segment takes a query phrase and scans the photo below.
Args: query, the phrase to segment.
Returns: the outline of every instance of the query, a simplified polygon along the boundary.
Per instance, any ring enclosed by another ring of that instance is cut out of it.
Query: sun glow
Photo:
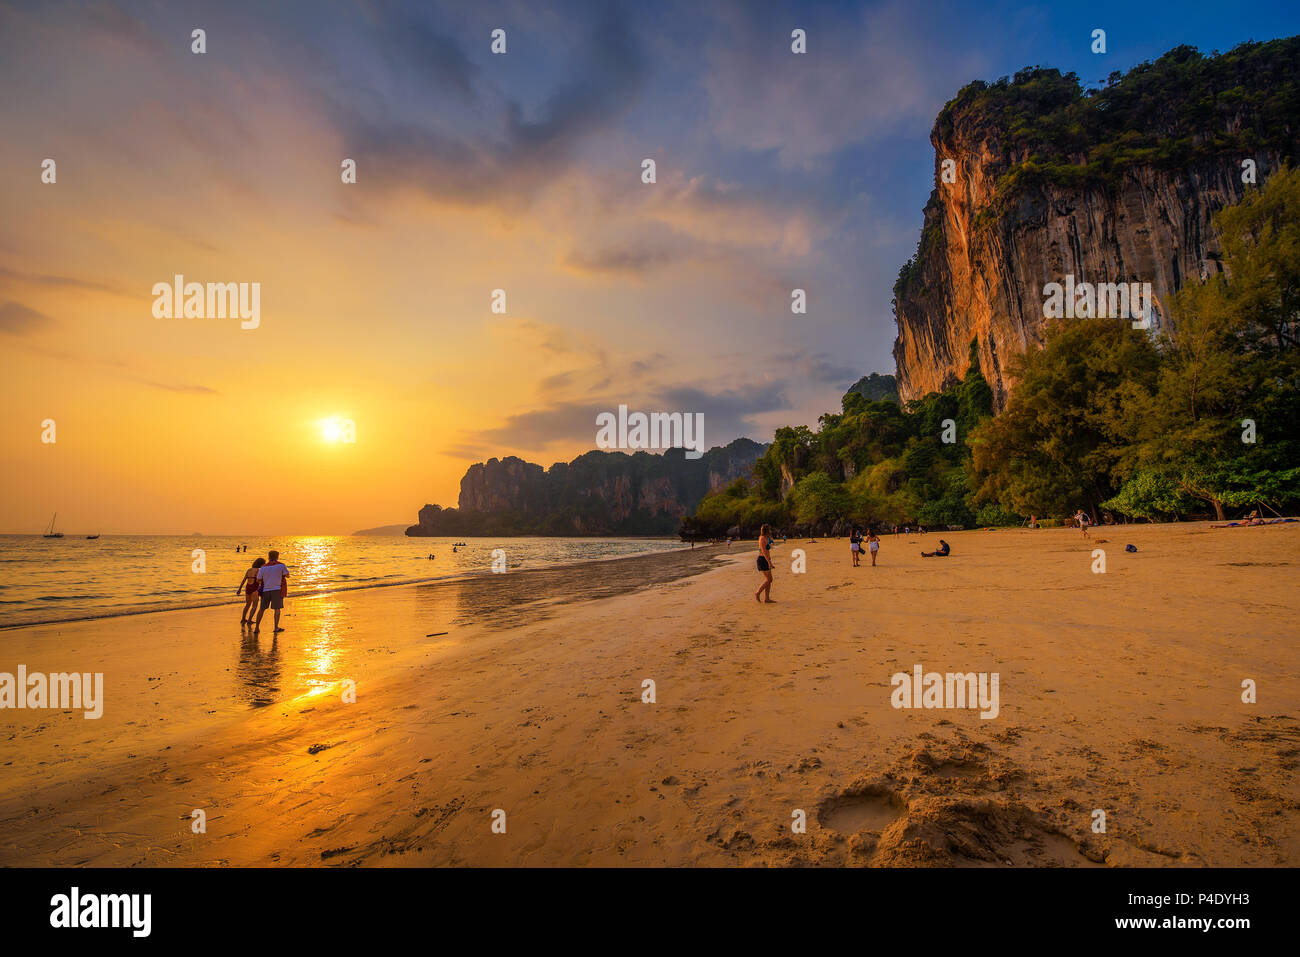
[[[333,444],[344,441],[347,433],[346,423],[341,418],[330,418],[319,421],[320,433],[324,442]]]

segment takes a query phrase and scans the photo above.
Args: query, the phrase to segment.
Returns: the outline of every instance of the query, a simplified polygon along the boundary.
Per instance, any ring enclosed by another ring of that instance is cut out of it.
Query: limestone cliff
[[[457,509],[428,504],[419,511],[419,522],[405,531],[408,536],[453,535],[637,535],[674,534],[683,518],[707,493],[749,473],[766,446],[747,439],[738,439],[726,446],[711,449],[698,459],[686,459],[682,449],[670,449],[662,454],[593,451],[547,469],[512,456],[471,465],[462,479]]]
[[[1188,280],[1199,280],[1222,268],[1211,216],[1253,187],[1241,161],[1251,160],[1257,182],[1297,154],[1297,39],[1249,45],[1211,59],[1183,47],[1112,81],[1106,90],[1083,92],[1072,75],[1037,69],[1022,71],[1013,82],[968,85],[940,114],[932,131],[936,187],[927,203],[918,255],[903,268],[895,289],[897,379],[901,398],[915,399],[956,382],[967,369],[973,339],[999,409],[1014,385],[1006,367],[1010,355],[1042,344],[1045,286],[1072,274],[1076,283],[1150,282],[1153,295],[1153,330],[1168,322],[1168,299]]]

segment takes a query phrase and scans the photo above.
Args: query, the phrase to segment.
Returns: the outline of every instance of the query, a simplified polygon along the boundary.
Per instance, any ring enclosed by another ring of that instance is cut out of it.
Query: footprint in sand
[[[817,812],[817,820],[824,827],[846,834],[854,834],[862,831],[881,832],[906,813],[906,805],[897,795],[882,787],[865,789],[859,792],[841,794],[822,802]]]

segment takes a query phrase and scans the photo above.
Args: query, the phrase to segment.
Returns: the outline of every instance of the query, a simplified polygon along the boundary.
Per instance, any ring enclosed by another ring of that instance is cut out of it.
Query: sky
[[[703,413],[706,447],[744,436],[767,442],[778,425],[814,424],[862,374],[893,372],[892,282],[915,248],[935,169],[929,134],[936,113],[963,85],[1038,64],[1076,72],[1087,86],[1186,42],[1207,52],[1300,32],[1295,4],[1152,4],[647,2],[438,2],[0,3],[0,453],[0,532],[36,533],[56,510],[69,533],[335,534],[414,519],[425,502],[454,505],[466,466],[509,453],[548,466],[595,447],[595,414],[618,409]],[[154,284],[184,281],[259,284],[260,312],[255,329],[235,318],[156,316]],[[330,441],[324,422],[353,423],[355,441]],[[807,53],[791,53],[791,30],[806,31]],[[806,290],[807,314],[791,313],[793,289]],[[1090,51],[1096,28],[1107,30],[1107,53]],[[343,160],[356,161],[356,183],[342,182]],[[490,50],[495,29],[505,30],[505,54]],[[643,160],[655,160],[656,182],[643,183]],[[194,29],[205,31],[206,52],[192,52]],[[42,182],[44,160],[55,160],[54,182]],[[492,311],[494,290],[504,290],[504,312]]]

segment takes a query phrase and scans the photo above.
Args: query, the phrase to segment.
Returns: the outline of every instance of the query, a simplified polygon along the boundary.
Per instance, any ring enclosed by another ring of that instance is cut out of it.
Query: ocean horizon
[[[410,538],[403,536],[277,536],[250,540],[248,536],[192,535],[109,535],[92,541],[79,536],[47,540],[37,534],[0,536],[0,628],[231,604],[243,603],[235,588],[254,559],[275,548],[290,571],[290,600],[341,591],[448,580],[492,574],[493,552],[502,548],[507,570],[542,568],[690,547],[673,538],[614,538],[472,537]]]

